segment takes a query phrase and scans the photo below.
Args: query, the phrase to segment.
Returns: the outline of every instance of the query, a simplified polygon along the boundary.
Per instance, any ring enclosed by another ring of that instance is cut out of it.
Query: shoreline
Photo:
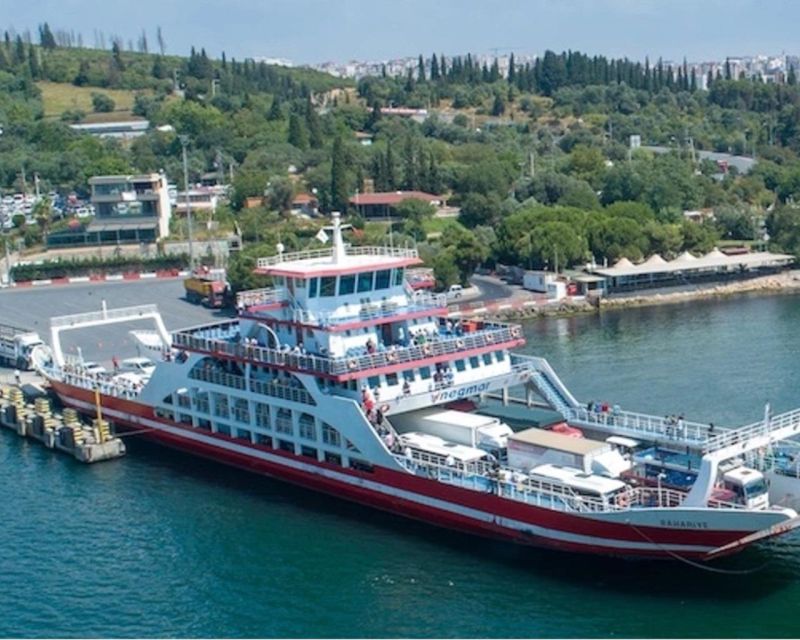
[[[556,303],[511,309],[490,313],[489,317],[500,320],[509,320],[532,319],[546,317],[566,317],[579,314],[598,313],[608,310],[615,310],[681,303],[718,298],[728,298],[740,295],[750,294],[763,295],[800,293],[800,270],[793,270],[777,274],[724,284],[712,284],[674,291],[660,289],[650,293],[629,294],[622,297],[605,298],[594,302],[583,300],[567,300]]]

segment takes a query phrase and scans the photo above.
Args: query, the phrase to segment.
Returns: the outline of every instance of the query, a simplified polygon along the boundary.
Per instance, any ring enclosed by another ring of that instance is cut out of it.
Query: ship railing
[[[331,373],[337,375],[423,360],[445,355],[453,355],[469,350],[494,346],[518,339],[522,331],[518,326],[492,323],[488,327],[478,331],[445,337],[438,336],[420,345],[401,347],[341,358],[331,359]]]
[[[316,405],[315,401],[309,392],[305,389],[271,381],[263,381],[251,379],[250,384],[251,390],[257,393],[274,397],[293,402],[311,405]]]
[[[200,380],[208,383],[215,384],[242,390],[246,390],[246,381],[244,377],[225,372],[218,371],[208,368],[196,367],[190,370],[189,375],[190,379]]]
[[[104,374],[91,375],[86,373],[65,368],[66,369],[55,370],[54,375],[60,380],[68,384],[92,391],[99,390],[101,394],[130,399],[136,398],[139,394],[143,385],[137,385],[128,381],[121,381]]]
[[[246,309],[263,305],[282,303],[287,300],[285,288],[280,287],[268,287],[259,289],[244,291],[237,294],[237,308]]]
[[[293,352],[264,347],[248,343],[232,342],[224,340],[200,337],[184,332],[176,332],[173,337],[173,345],[176,347],[257,362],[261,364],[325,374],[331,374],[331,360],[325,357],[306,354],[298,354]]]
[[[342,375],[391,365],[408,363],[444,355],[457,354],[466,350],[496,346],[519,338],[521,331],[519,326],[488,322],[483,329],[449,337],[437,337],[421,345],[401,347],[359,355],[333,358],[265,347],[250,343],[235,342],[210,336],[224,337],[228,335],[235,338],[238,334],[238,329],[224,330],[221,325],[190,331],[180,331],[173,334],[173,347],[228,356],[244,360],[255,361],[259,363],[298,370],[331,375]]]
[[[661,436],[665,439],[694,444],[701,445],[707,441],[710,425],[681,419],[673,419],[621,410],[617,408],[611,408],[607,411],[589,410],[584,407],[569,409],[565,417],[570,422],[618,428],[623,428],[631,432],[649,436]]]
[[[734,429],[721,430],[708,440],[704,449],[704,453],[712,452],[734,444],[743,443],[755,437],[769,437],[775,432],[800,423],[800,409],[797,409],[757,422]]]
[[[582,512],[597,512],[618,510],[622,507],[592,497],[580,495],[568,486],[528,477],[506,469],[497,469],[490,462],[480,460],[465,463],[460,461],[448,461],[446,457],[407,447],[402,454],[395,454],[395,459],[413,473],[463,488],[490,493],[517,501],[539,506],[546,506],[563,511]]]
[[[342,311],[319,311],[304,309],[295,305],[290,309],[285,310],[293,321],[305,324],[324,327],[353,322],[367,321],[398,316],[418,312],[441,310],[447,308],[446,296],[427,294],[410,299],[407,304],[392,302],[388,302],[360,305],[355,309],[346,309]],[[291,299],[285,291],[273,290],[260,290],[238,300],[239,308],[245,309],[247,313],[258,315],[264,305],[280,303],[290,303]],[[252,292],[244,292],[241,296]]]
[[[288,262],[333,257],[333,248],[327,248],[284,253],[269,257],[259,258],[256,262],[256,268],[261,269]],[[396,258],[418,258],[418,253],[416,249],[395,247],[361,246],[357,247],[349,246],[344,249],[347,256],[374,256]]]
[[[115,320],[123,318],[134,320],[139,316],[143,316],[146,314],[158,314],[157,306],[153,304],[145,304],[136,306],[121,308],[96,311],[51,318],[51,328],[61,328],[90,323],[108,320]]]

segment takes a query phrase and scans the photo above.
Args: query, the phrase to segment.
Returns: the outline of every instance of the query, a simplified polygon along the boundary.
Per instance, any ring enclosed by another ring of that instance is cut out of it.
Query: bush
[[[115,102],[111,97],[103,93],[93,92],[91,95],[93,107],[93,110],[98,113],[104,113],[113,112],[115,108]]]
[[[14,266],[11,271],[12,277],[15,281],[24,281],[55,278],[113,274],[119,274],[127,272],[171,270],[179,270],[185,268],[188,264],[188,255],[181,254],[173,256],[159,256],[155,258],[145,258],[133,256],[125,257],[98,258],[67,260],[47,261],[37,264],[22,264]]]

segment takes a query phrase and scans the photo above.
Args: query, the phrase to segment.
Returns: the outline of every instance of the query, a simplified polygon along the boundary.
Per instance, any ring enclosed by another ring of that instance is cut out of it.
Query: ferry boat
[[[530,429],[515,433],[500,421],[488,423],[463,410],[467,399],[498,393],[507,398],[509,389],[519,386],[573,408],[579,406],[545,360],[513,352],[525,342],[520,325],[449,318],[445,297],[412,290],[406,281],[405,270],[421,263],[416,250],[396,247],[355,247],[346,245],[338,215],[334,213],[330,248],[278,255],[258,260],[256,272],[271,276],[274,287],[239,294],[237,318],[168,333],[154,305],[85,313],[51,319],[52,357],[37,363],[64,404],[86,413],[94,413],[97,390],[104,414],[118,426],[173,448],[431,524],[507,541],[568,551],[629,557],[711,559],[737,552],[754,542],[790,531],[800,523],[795,509],[721,499],[712,492],[720,480],[719,463],[740,454],[741,449],[786,438],[785,428],[771,431],[756,442],[744,441],[707,452],[696,480],[686,490],[641,484],[626,476],[606,443],[569,441],[569,435]],[[68,330],[148,318],[156,324],[155,332],[137,334],[157,362],[148,374],[89,375],[62,353],[61,333]]]

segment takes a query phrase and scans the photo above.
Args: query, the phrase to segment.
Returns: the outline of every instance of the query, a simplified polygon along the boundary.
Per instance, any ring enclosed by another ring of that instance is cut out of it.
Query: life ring
[[[628,508],[630,504],[629,496],[625,493],[620,493],[616,499],[616,504],[619,508],[624,509]]]
[[[487,333],[485,337],[487,342],[489,343],[493,343],[494,342],[494,338],[493,334],[489,333]]]
[[[355,369],[357,368],[357,364],[356,360],[352,359],[348,361],[348,367],[351,369]]]
[[[432,349],[430,345],[429,344],[425,344],[422,348],[423,353],[428,356],[432,354]]]
[[[519,328],[515,327],[511,329],[511,333],[512,337],[517,338],[521,337],[521,332]]]
[[[464,340],[462,339],[458,339],[456,342],[456,344],[457,348],[462,349],[464,348],[465,344]]]
[[[396,362],[397,360],[397,354],[393,352],[389,352],[386,357],[388,362]]]

